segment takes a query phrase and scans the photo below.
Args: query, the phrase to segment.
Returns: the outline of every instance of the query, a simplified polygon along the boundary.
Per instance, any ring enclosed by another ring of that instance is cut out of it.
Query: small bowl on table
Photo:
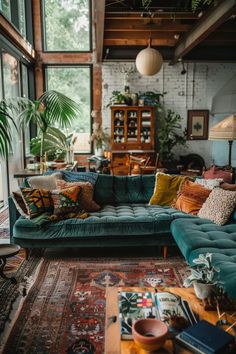
[[[157,350],[163,346],[167,338],[168,333],[168,329],[167,325],[163,322],[159,320],[150,318],[140,319],[134,322],[132,326],[132,332],[134,341],[139,348],[143,349],[148,352],[153,352]]]

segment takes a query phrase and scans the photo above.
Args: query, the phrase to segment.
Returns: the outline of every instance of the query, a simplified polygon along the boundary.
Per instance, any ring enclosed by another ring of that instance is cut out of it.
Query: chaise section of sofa
[[[186,260],[191,265],[193,264],[193,260],[199,256],[199,254],[212,253],[212,264],[217,267],[221,270],[218,274],[218,280],[222,285],[230,297],[236,299],[236,224],[234,223],[220,226],[206,219],[197,218],[188,220],[188,222],[184,219],[180,219],[173,221],[171,225],[171,232],[178,246]]]

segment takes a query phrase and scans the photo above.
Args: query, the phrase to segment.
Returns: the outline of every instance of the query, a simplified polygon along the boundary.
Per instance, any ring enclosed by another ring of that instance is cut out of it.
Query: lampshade
[[[161,68],[163,63],[163,59],[161,54],[156,49],[152,48],[151,47],[151,41],[150,39],[148,47],[144,49],[139,52],[136,58],[136,66],[139,73],[146,76],[150,76],[154,75],[159,72]]]
[[[230,143],[229,144],[228,165],[231,166],[232,145],[234,140],[236,139],[236,113],[225,118],[221,121],[209,129],[209,140],[226,140]]]
[[[225,118],[221,121],[209,129],[209,140],[225,140],[232,141],[236,139],[236,113]]]

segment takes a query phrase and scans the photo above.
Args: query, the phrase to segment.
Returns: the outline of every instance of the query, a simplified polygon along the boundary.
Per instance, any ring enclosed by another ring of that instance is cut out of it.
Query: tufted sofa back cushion
[[[122,203],[148,203],[153,193],[155,182],[155,175],[124,176],[120,176],[104,175],[100,174],[98,177],[96,184],[95,183],[94,199],[98,204],[103,205],[109,204],[114,205]]]

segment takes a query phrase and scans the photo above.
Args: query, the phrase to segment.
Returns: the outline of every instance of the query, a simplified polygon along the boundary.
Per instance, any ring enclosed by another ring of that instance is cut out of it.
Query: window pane
[[[22,65],[22,97],[24,97],[28,98],[29,94],[28,79],[28,69],[23,63]],[[28,127],[24,132],[24,143],[25,155],[29,155],[30,153],[30,128]]]
[[[15,57],[4,51],[2,56],[3,60],[3,66],[4,98],[6,99],[18,97],[20,94],[20,80],[19,61]],[[14,172],[23,168],[23,147],[21,134],[16,133],[18,132],[13,127],[12,132],[13,130],[12,148],[13,148],[12,152],[9,156],[8,161],[9,176],[10,184],[10,192],[18,188],[17,180],[13,178]],[[15,121],[16,124],[19,128],[19,122]]]
[[[25,9],[25,1],[23,0],[18,0],[19,19],[19,28],[20,32],[22,35],[22,36],[26,38],[26,26]]]
[[[6,16],[9,20],[11,17],[11,11],[10,4],[10,0],[0,0],[0,9],[3,13],[5,17]]]
[[[91,77],[90,68],[85,66],[69,67],[65,66],[61,67],[47,67],[47,86],[48,90],[56,90],[64,94],[72,99],[79,104],[81,109],[81,113],[77,119],[74,123],[72,128],[66,131],[65,134],[68,135],[73,132],[77,137],[76,143],[74,145],[74,152],[82,153],[83,152],[90,152],[91,148],[89,141],[91,133],[91,118],[90,114],[91,110]]]
[[[49,51],[90,51],[90,26],[89,21],[90,17],[89,0],[44,0],[44,20],[45,42],[45,49]]]

